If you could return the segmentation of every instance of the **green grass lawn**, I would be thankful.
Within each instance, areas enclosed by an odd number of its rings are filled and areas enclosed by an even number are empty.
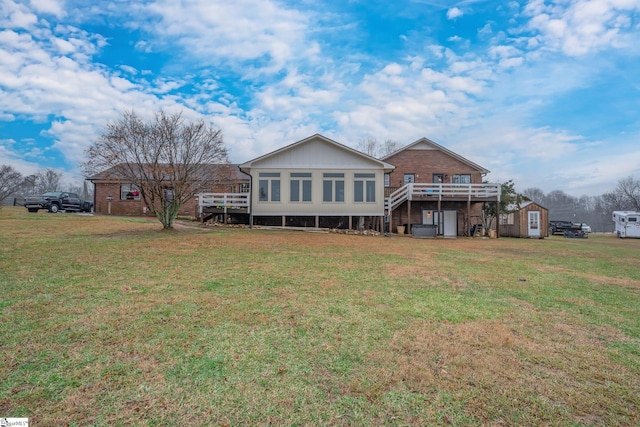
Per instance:
[[[609,235],[592,235],[587,239],[414,239],[233,228],[205,228],[195,224],[163,232],[159,223],[148,219],[44,213],[28,214],[25,209],[4,207],[0,213],[0,417],[29,417],[31,425],[492,425],[639,425],[640,417],[640,240],[621,240]]]

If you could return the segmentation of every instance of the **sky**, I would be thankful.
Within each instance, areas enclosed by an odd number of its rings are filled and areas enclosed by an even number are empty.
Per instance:
[[[640,176],[640,0],[475,1],[427,0],[148,0],[0,0],[0,165],[7,164],[27,175],[49,167],[63,173],[66,181],[76,185],[83,180],[81,165],[86,151],[106,126],[127,110],[149,119],[158,111],[181,112],[188,121],[201,119],[222,130],[232,163],[242,163],[318,133],[355,149],[363,139],[392,140],[403,146],[425,137],[492,171],[486,178],[489,182],[515,181],[517,191],[535,187],[547,193],[559,189],[573,196],[595,196],[613,190],[621,177]]]

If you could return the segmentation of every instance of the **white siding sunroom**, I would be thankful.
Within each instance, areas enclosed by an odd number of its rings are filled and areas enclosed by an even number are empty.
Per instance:
[[[251,176],[251,217],[261,217],[265,216],[282,217],[282,224],[286,224],[286,217],[300,216],[323,217],[348,217],[351,225],[351,217],[375,217],[381,219],[385,213],[384,183],[385,175],[393,170],[393,166],[317,134],[308,138],[240,165],[240,170]],[[318,224],[319,218],[314,222]]]

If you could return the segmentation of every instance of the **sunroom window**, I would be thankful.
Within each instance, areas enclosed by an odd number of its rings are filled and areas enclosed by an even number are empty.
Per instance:
[[[344,173],[323,173],[323,202],[344,202]]]
[[[280,173],[270,172],[260,172],[259,175],[259,201],[266,202],[280,202]]]
[[[375,173],[355,173],[354,176],[354,202],[375,202]]]
[[[290,202],[311,202],[312,177],[312,173],[290,173]]]

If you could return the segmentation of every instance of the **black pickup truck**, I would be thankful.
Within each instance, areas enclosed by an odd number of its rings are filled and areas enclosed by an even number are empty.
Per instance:
[[[571,230],[574,224],[570,221],[555,220],[551,220],[550,222],[549,220],[549,232],[551,235],[556,234],[563,234],[567,230]]]
[[[82,200],[76,193],[64,192],[48,192],[38,196],[31,196],[25,197],[25,206],[28,210],[30,212],[34,213],[41,209],[45,209],[53,213],[60,211],[91,212],[94,203]]]

